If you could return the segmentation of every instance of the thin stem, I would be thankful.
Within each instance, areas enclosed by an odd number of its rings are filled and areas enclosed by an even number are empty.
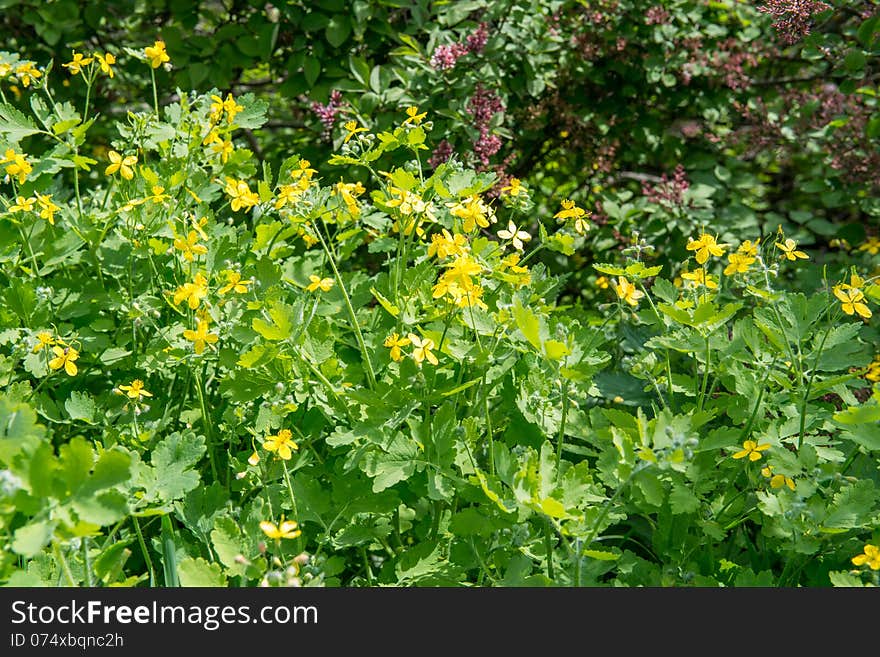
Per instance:
[[[143,536],[138,518],[136,516],[132,516],[132,518],[140,547],[150,575],[150,587],[155,587],[157,582],[155,570],[151,559]]]
[[[290,497],[291,505],[291,511],[295,520],[299,522],[297,506],[287,465],[287,461],[282,461],[282,469],[287,489]],[[302,550],[301,535],[295,539],[295,550],[298,555]]]
[[[557,474],[557,486],[561,479],[561,464],[566,424],[568,412],[570,404],[569,393],[569,380],[565,379],[562,386],[562,412],[557,441],[556,466]]]
[[[158,120],[159,117],[158,100],[157,92],[157,88],[155,74],[155,69],[151,67],[150,71],[151,75],[154,105],[154,110]]]
[[[705,341],[706,357],[703,377],[700,389],[700,394],[697,407],[697,412],[701,411],[704,406],[708,383],[708,380],[711,368],[711,359],[710,334],[706,334]]]
[[[337,282],[343,295],[344,300],[362,356],[370,389],[374,389],[376,385],[376,380],[374,371],[357,318],[354,311],[350,298],[330,249],[320,230],[316,229],[315,233],[318,237],[327,256]]]
[[[210,414],[209,414],[204,394],[202,377],[200,371],[196,370],[194,372],[195,386],[200,405],[203,425],[205,429],[207,442],[209,460],[213,478],[216,482],[218,479],[218,475],[214,451],[213,428]]]
[[[53,541],[53,552],[57,561],[60,565],[63,573],[68,582],[68,585],[72,587],[77,587],[77,583],[73,576],[68,563],[59,546],[57,541]]]
[[[85,585],[92,588],[93,584],[91,565],[89,555],[88,536],[84,536],[81,540],[82,557],[85,576]]]

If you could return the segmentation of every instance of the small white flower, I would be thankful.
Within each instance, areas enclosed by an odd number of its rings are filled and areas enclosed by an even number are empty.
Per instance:
[[[525,231],[521,230],[510,220],[507,229],[503,229],[497,233],[499,237],[505,240],[512,240],[512,244],[514,248],[521,251],[524,247],[523,242],[531,241],[531,235]]]

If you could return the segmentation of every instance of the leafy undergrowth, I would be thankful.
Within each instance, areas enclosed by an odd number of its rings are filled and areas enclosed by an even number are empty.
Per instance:
[[[880,506],[877,459],[880,435],[880,360],[876,355],[877,254],[863,248],[843,261],[804,251],[786,235],[734,235],[696,224],[686,244],[652,244],[650,235],[632,234],[628,247],[591,266],[592,289],[570,293],[562,263],[583,248],[592,228],[589,213],[563,198],[554,216],[540,217],[527,185],[513,178],[491,201],[495,175],[448,162],[431,169],[423,159],[432,121],[416,107],[403,108],[397,128],[374,135],[365,121],[345,122],[341,147],[327,162],[363,173],[355,180],[320,179],[310,162],[293,155],[276,171],[235,142],[264,123],[264,104],[250,96],[184,93],[165,107],[131,104],[109,146],[89,143],[91,125],[111,119],[56,102],[45,70],[28,92],[28,114],[6,102],[0,107],[2,307],[0,311],[0,528],[3,538],[0,580],[15,585],[175,586],[568,585],[788,586],[877,585]],[[94,52],[67,64],[73,83],[91,86],[114,65]],[[159,43],[128,54],[158,68],[165,50]],[[28,65],[0,53],[13,72]]]

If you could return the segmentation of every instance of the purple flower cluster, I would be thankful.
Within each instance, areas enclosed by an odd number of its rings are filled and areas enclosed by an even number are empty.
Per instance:
[[[342,94],[335,89],[330,96],[329,102],[325,105],[316,101],[311,104],[311,109],[317,116],[323,125],[322,138],[325,141],[330,141],[337,114],[340,110],[343,103]]]
[[[452,146],[448,140],[444,139],[436,146],[431,157],[428,161],[428,165],[433,169],[448,161],[452,155],[454,151]]]
[[[775,21],[772,25],[780,39],[786,44],[794,44],[810,34],[812,19],[814,15],[831,8],[828,4],[819,0],[767,0],[765,4],[758,8],[760,12],[768,14],[774,17]]]
[[[667,10],[661,5],[656,5],[649,8],[645,13],[645,21],[647,25],[660,25],[669,23],[671,16]]]
[[[685,192],[689,189],[689,182],[684,167],[679,163],[674,170],[672,179],[669,179],[665,173],[661,177],[661,181],[656,185],[652,185],[648,182],[643,184],[642,192],[649,202],[656,203],[663,205],[679,206],[683,204]]]
[[[486,45],[489,35],[488,23],[482,21],[473,32],[467,36],[464,43],[457,42],[449,45],[440,45],[436,47],[430,59],[431,66],[436,70],[448,70],[454,68],[459,58],[468,54],[478,54],[482,52]]]
[[[504,106],[499,96],[493,91],[485,89],[482,84],[478,84],[475,89],[474,94],[468,101],[466,111],[474,118],[474,126],[479,132],[479,136],[474,145],[474,153],[484,167],[488,166],[489,158],[496,154],[501,146],[501,139],[496,135],[490,134],[489,125],[494,114],[504,111]]]

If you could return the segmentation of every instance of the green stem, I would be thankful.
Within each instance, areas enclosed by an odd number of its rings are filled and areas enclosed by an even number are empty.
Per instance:
[[[697,407],[697,412],[701,411],[704,406],[708,383],[708,380],[711,368],[711,360],[710,335],[707,333],[705,340],[706,355],[704,372],[702,382],[700,388],[700,394]]]
[[[673,405],[674,395],[669,348],[665,348],[665,362],[667,385],[668,407],[674,411]],[[659,324],[663,327],[664,323],[662,318],[650,294],[640,279],[639,285],[654,313],[658,320]],[[661,402],[663,401],[661,395]]]
[[[150,587],[155,587],[157,583],[155,569],[147,548],[142,532],[138,518],[136,516],[132,516],[133,522],[143,557],[147,566],[150,577]]]
[[[213,480],[218,481],[218,475],[214,451],[215,448],[213,434],[213,428],[210,414],[208,410],[204,394],[202,377],[200,372],[196,369],[194,372],[194,382],[201,409],[202,420],[206,435],[209,459]]]
[[[159,117],[158,100],[157,92],[157,88],[155,74],[155,69],[151,67],[150,69],[152,85],[154,105],[154,110],[158,120]]]
[[[57,561],[61,567],[63,573],[70,587],[77,587],[77,583],[73,576],[68,563],[59,546],[57,541],[53,541],[53,552]]]
[[[85,578],[85,583],[87,587],[93,587],[93,582],[91,566],[89,555],[88,535],[81,538],[82,555]]]
[[[299,523],[298,511],[290,477],[287,465],[287,461],[282,461],[282,467],[286,486],[290,497],[291,505],[291,510],[294,520]],[[301,534],[295,540],[295,550],[296,554],[300,554],[302,550]]]
[[[33,234],[33,227],[32,225],[30,234],[26,236],[20,224],[18,226],[19,233],[30,258],[33,270],[32,275],[37,277],[39,273],[39,267],[37,263],[35,254],[31,245],[30,241]]]
[[[370,389],[374,389],[376,385],[376,380],[374,371],[365,343],[361,330],[345,285],[338,270],[335,260],[327,242],[324,238],[320,230],[316,228],[315,233],[318,237],[327,256],[337,282],[343,295],[344,300],[362,356]]]
[[[807,383],[800,411],[799,433],[798,444],[798,450],[801,450],[805,435],[806,411],[809,398],[812,386],[815,376],[819,359],[822,353],[826,341],[831,331],[830,325],[826,330],[821,341],[813,363]]]
[[[565,379],[562,388],[562,412],[557,442],[556,464],[557,476],[557,486],[561,480],[561,468],[560,468],[562,457],[566,424],[570,402],[569,397],[569,380]]]
[[[555,580],[555,576],[552,550],[551,527],[548,519],[545,523],[545,549],[547,561],[547,572],[550,580]]]
[[[485,418],[486,416],[487,429],[489,444],[489,466],[491,475],[495,475],[496,467],[495,468],[494,447],[494,438],[489,404],[488,399],[488,395],[483,395]],[[484,376],[481,385],[485,385],[485,374]]]

